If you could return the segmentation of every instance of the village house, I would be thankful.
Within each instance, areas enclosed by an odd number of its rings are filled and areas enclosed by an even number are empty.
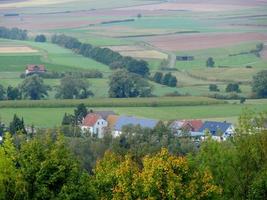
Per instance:
[[[203,126],[203,122],[200,120],[176,120],[170,124],[170,128],[173,134],[178,135],[178,136],[183,133],[185,133],[185,132],[190,134],[192,132],[198,132],[201,127]]]
[[[137,126],[138,125],[142,128],[148,128],[152,129],[158,124],[158,120],[148,119],[132,117],[133,116],[119,116],[115,124],[112,132],[114,137],[115,137],[119,136],[122,132],[123,127],[129,125]]]
[[[94,113],[89,113],[83,120],[81,125],[81,129],[84,133],[87,132],[91,133],[92,134],[97,135],[97,137],[102,138],[104,137],[106,127],[108,126],[108,122],[104,119],[103,119],[101,115]]]
[[[206,121],[203,125],[199,130],[199,132],[201,132],[205,133],[207,131],[209,132],[214,140],[225,140],[229,137],[233,136],[234,132],[234,126],[230,123],[224,122]]]
[[[32,65],[28,65],[25,71],[25,74],[26,76],[34,74],[41,74],[46,72],[45,66],[43,65],[38,65],[30,64]]]

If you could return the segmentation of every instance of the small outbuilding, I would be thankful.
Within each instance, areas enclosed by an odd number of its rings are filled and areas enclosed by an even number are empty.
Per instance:
[[[41,74],[46,72],[46,69],[44,65],[39,65],[32,64],[28,65],[25,71],[25,75],[27,76],[28,75],[37,74]]]

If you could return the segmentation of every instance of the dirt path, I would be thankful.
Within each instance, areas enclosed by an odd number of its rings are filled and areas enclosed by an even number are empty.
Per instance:
[[[267,43],[264,43],[263,51],[261,53],[261,58],[264,58],[262,59],[267,60]]]

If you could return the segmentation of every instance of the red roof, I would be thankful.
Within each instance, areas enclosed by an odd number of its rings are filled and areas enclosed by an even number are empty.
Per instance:
[[[203,122],[200,120],[185,120],[183,126],[181,126],[185,128],[187,127],[191,129],[191,131],[197,131],[203,126]]]
[[[83,126],[87,126],[91,127],[94,126],[97,121],[102,118],[99,114],[91,113],[90,114],[86,114],[88,115],[84,118],[82,125]]]
[[[45,72],[46,70],[44,65],[38,65],[30,64],[32,65],[28,65],[27,68],[28,71],[38,71]]]

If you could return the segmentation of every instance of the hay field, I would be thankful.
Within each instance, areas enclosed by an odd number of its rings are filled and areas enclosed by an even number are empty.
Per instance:
[[[37,50],[27,46],[0,46],[0,54],[11,53],[11,54],[14,53],[36,53],[39,51]]]

